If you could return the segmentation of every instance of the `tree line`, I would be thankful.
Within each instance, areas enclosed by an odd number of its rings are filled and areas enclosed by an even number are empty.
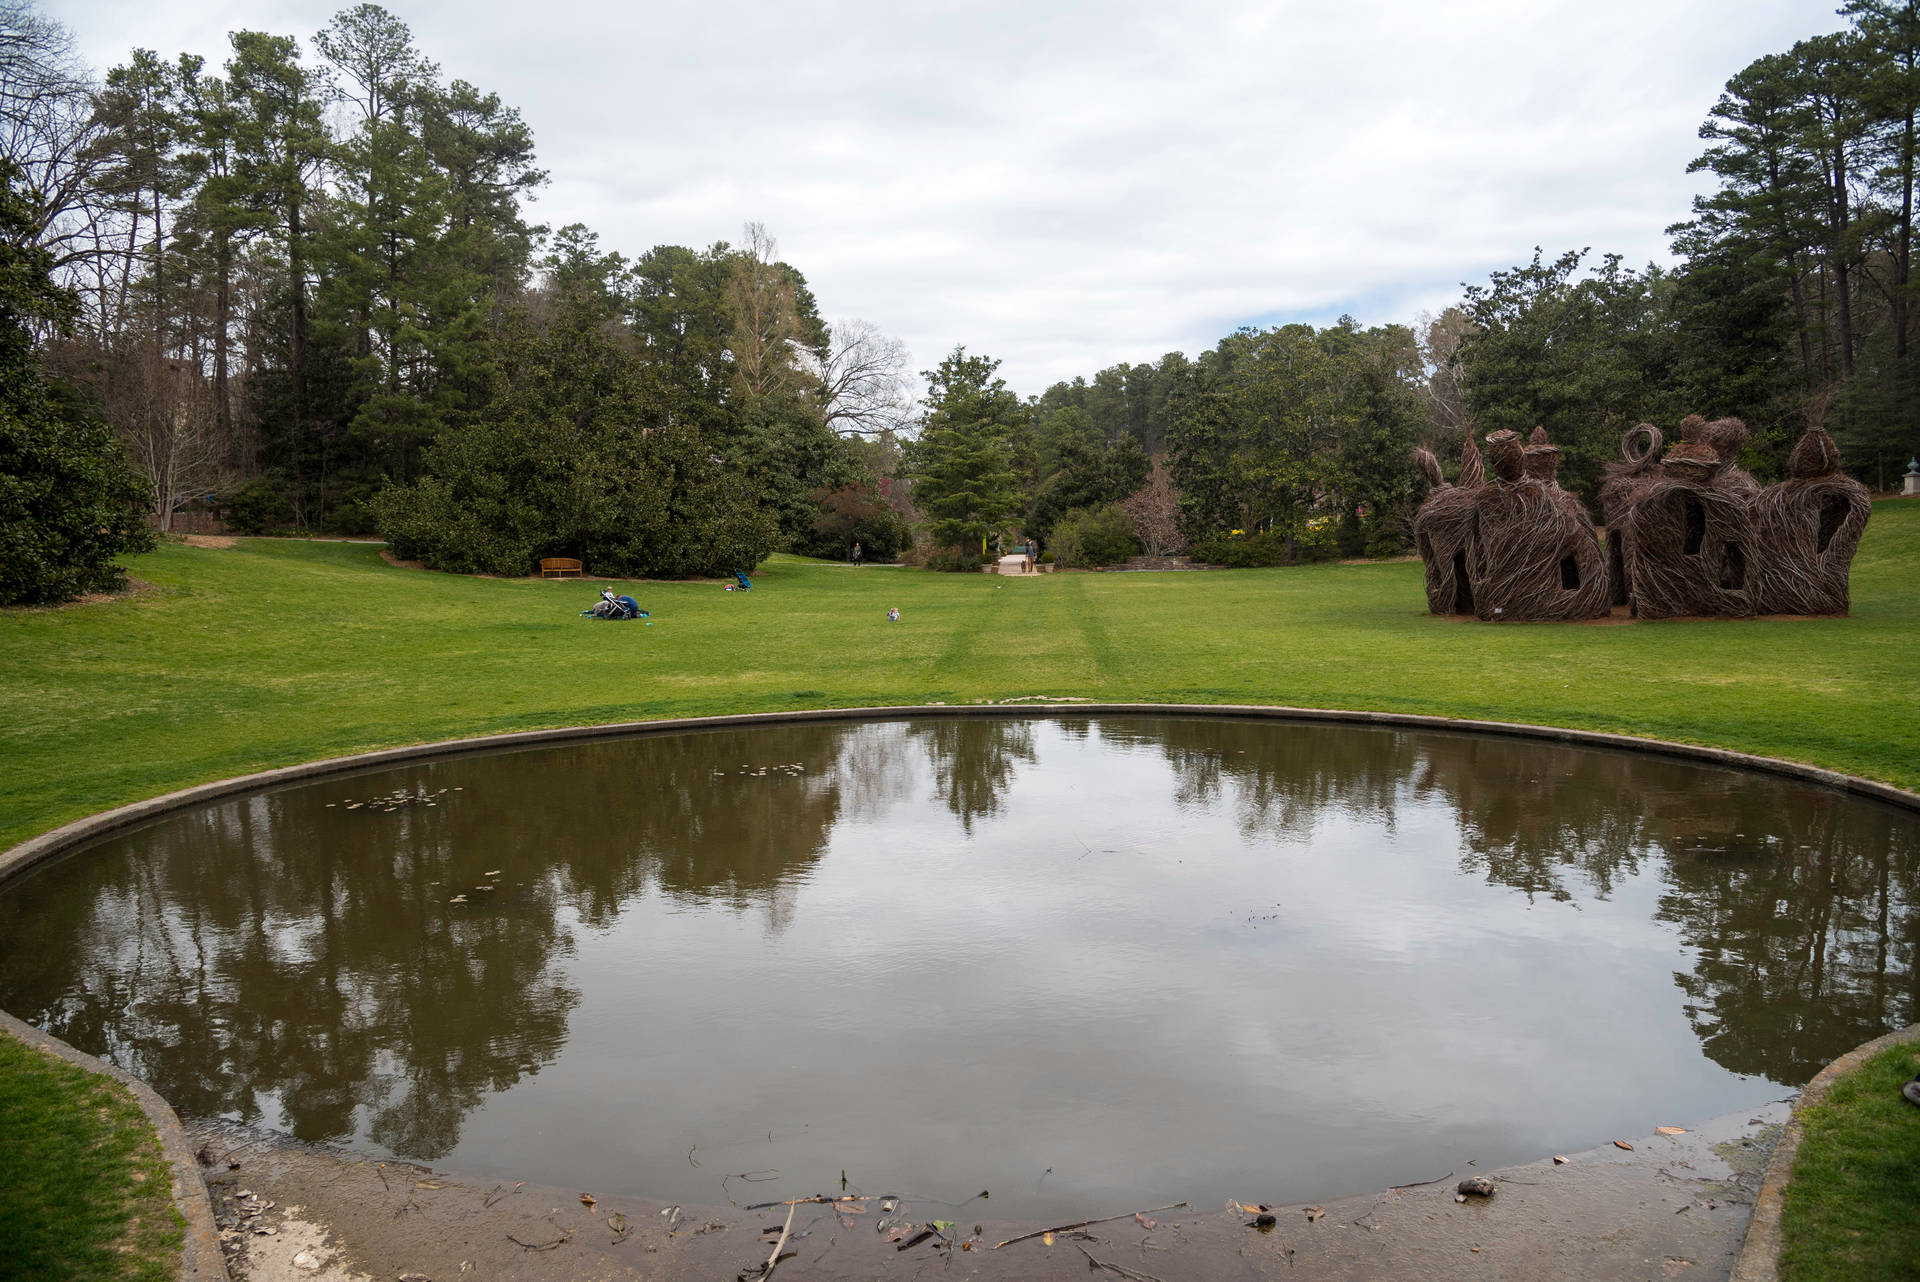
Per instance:
[[[1704,148],[1690,168],[1718,181],[1669,232],[1677,264],[1633,269],[1619,256],[1578,249],[1531,259],[1464,288],[1459,302],[1413,326],[1291,325],[1232,333],[1195,360],[1178,353],[1056,384],[1030,400],[1023,426],[1006,428],[1000,474],[1025,486],[995,508],[1045,535],[1065,506],[1115,504],[1146,472],[1139,456],[1161,459],[1176,490],[1178,536],[1210,559],[1245,564],[1402,550],[1419,490],[1406,456],[1415,443],[1455,458],[1466,433],[1543,426],[1564,453],[1561,483],[1590,502],[1627,429],[1645,420],[1671,427],[1688,414],[1742,417],[1753,431],[1741,463],[1762,480],[1782,477],[1790,444],[1810,424],[1829,429],[1855,475],[1879,491],[1893,487],[1920,439],[1920,354],[1916,354],[1912,261],[1920,88],[1920,0],[1848,0],[1846,30],[1807,38],[1734,74],[1699,128]],[[938,502],[923,479],[917,497],[929,509]]]
[[[826,323],[805,278],[758,223],[705,249],[663,244],[629,260],[580,223],[554,229],[529,222],[528,203],[546,181],[527,122],[495,94],[441,72],[395,15],[369,2],[344,11],[310,38],[236,31],[219,60],[141,50],[97,80],[75,60],[70,34],[22,0],[0,0],[0,161],[15,209],[3,235],[70,300],[11,312],[61,413],[109,424],[161,529],[181,504],[211,501],[235,529],[383,533],[398,553],[449,569],[522,574],[541,555],[578,555],[606,573],[693,574],[750,564],[774,549],[890,557],[923,536],[932,563],[962,568],[1017,537],[1081,564],[1184,549],[1232,565],[1402,551],[1418,491],[1407,449],[1422,442],[1450,459],[1467,433],[1543,426],[1563,451],[1562,483],[1589,500],[1626,427],[1736,414],[1754,429],[1742,463],[1763,480],[1781,472],[1788,443],[1810,422],[1828,427],[1863,481],[1885,490],[1919,442],[1911,262],[1920,72],[1920,0],[1849,0],[1846,26],[1741,69],[1706,115],[1695,168],[1718,182],[1670,232],[1677,265],[1630,268],[1618,255],[1538,250],[1414,325],[1296,324],[1234,332],[1200,355],[1118,365],[1023,398],[1003,384],[993,358],[956,346],[912,401],[905,348],[865,321]]]
[[[580,223],[553,229],[529,221],[528,202],[546,182],[528,123],[496,94],[441,72],[397,16],[370,2],[344,10],[310,38],[237,30],[219,60],[141,50],[97,79],[75,59],[70,33],[22,0],[0,2],[0,158],[28,211],[16,241],[46,253],[51,276],[75,305],[35,329],[45,370],[117,432],[162,530],[182,504],[211,500],[238,529],[394,534],[407,551],[436,563],[519,573],[534,555],[594,548],[605,571],[690,572],[720,565],[604,536],[608,505],[636,508],[750,563],[770,547],[818,544],[817,517],[852,512],[877,543],[901,537],[899,516],[882,497],[868,438],[894,429],[911,413],[904,348],[866,322],[825,322],[805,279],[756,223],[735,244],[661,245],[629,261]]]

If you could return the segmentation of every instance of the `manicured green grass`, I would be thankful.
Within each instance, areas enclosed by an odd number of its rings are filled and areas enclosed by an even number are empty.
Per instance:
[[[172,1200],[169,1174],[151,1125],[129,1093],[112,1079],[93,1075],[5,1036],[0,1036],[0,1279],[164,1282],[176,1275],[182,1239],[182,1220]]]
[[[1056,574],[1016,580],[774,559],[746,595],[714,583],[620,584],[653,612],[653,627],[579,619],[601,583],[461,579],[388,567],[373,546],[254,540],[224,551],[169,545],[130,564],[153,589],[97,605],[0,613],[0,848],[89,813],[210,779],[371,748],[538,727],[731,712],[1062,696],[1115,701],[1253,703],[1383,710],[1563,725],[1703,743],[1815,763],[1913,788],[1920,784],[1920,503],[1879,503],[1854,569],[1854,616],[1848,619],[1583,626],[1473,624],[1426,615],[1417,563],[1188,574]],[[172,1248],[121,1234],[115,1175],[164,1189],[164,1177],[127,1146],[152,1136],[137,1113],[91,1131],[113,1112],[110,1089],[19,1057],[21,1048],[0,1045],[0,1273],[32,1260],[31,1276],[116,1276],[97,1264],[104,1252],[128,1268],[168,1258]],[[1911,1215],[1912,1188],[1887,1211]],[[133,1213],[140,1234],[158,1220]]]
[[[1803,1113],[1804,1136],[1797,1153],[1783,1208],[1780,1271],[1781,1282],[1882,1282],[1920,1278],[1920,1110],[1900,1096],[1901,1083],[1920,1070],[1920,1043],[1907,1043],[1884,1051],[1834,1084],[1824,1101]]]
[[[621,583],[653,613],[653,627],[579,619],[601,583],[469,579],[388,567],[373,546],[250,539],[224,551],[171,545],[129,563],[155,590],[101,604],[0,614],[0,847],[94,811],[213,778],[370,748],[537,727],[744,711],[1059,696],[1106,700],[1282,704],[1395,711],[1554,724],[1702,743],[1810,762],[1914,788],[1920,780],[1920,502],[1880,502],[1853,570],[1852,618],[1589,625],[1488,625],[1427,615],[1418,564],[1409,562],[1178,574],[1056,574],[1017,579],[775,559],[758,572],[752,593],[724,592],[718,583]]]

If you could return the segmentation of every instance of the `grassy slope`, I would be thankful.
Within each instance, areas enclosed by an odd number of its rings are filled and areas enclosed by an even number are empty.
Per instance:
[[[92,1074],[0,1035],[0,1279],[164,1282],[176,1275],[183,1221],[172,1200],[170,1176],[153,1131],[133,1097],[115,1081]]]
[[[131,564],[156,590],[105,604],[0,614],[0,847],[93,811],[212,778],[356,750],[514,729],[721,712],[1059,695],[1115,700],[1266,703],[1388,710],[1555,724],[1706,743],[1816,763],[1914,788],[1920,785],[1920,502],[1880,502],[1854,568],[1851,619],[1638,624],[1633,626],[1485,625],[1427,616],[1417,563],[1156,575],[1055,575],[1020,581],[775,559],[745,596],[713,584],[625,584],[654,616],[655,627],[579,620],[599,584],[465,579],[387,567],[372,546],[255,540],[226,551],[168,546]]]
[[[1920,1045],[1909,1043],[1884,1051],[1836,1083],[1823,1102],[1804,1113],[1805,1136],[1797,1153],[1783,1208],[1780,1276],[1783,1282],[1882,1282],[1920,1278],[1920,1130],[1920,1110],[1900,1097],[1901,1083],[1920,1069]]]

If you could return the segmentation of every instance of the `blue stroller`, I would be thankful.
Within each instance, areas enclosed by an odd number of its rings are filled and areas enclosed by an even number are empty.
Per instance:
[[[649,612],[640,609],[634,598],[626,595],[615,595],[610,588],[601,591],[601,600],[592,607],[581,612],[584,617],[606,620],[621,621],[649,617]]]

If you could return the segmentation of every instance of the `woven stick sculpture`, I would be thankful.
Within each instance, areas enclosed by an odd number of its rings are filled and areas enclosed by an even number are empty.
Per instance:
[[[1684,441],[1669,450],[1657,475],[1637,492],[1625,522],[1624,558],[1634,615],[1648,619],[1693,616],[1744,617],[1755,612],[1751,562],[1755,553],[1749,492],[1736,482],[1723,487],[1717,483],[1726,466],[1709,445]]]
[[[1471,493],[1473,516],[1467,559],[1476,613],[1480,619],[1513,621],[1587,619],[1606,615],[1611,604],[1604,555],[1595,528],[1580,503],[1551,480],[1559,454],[1548,445],[1533,445],[1535,466],[1546,471],[1546,479],[1529,474],[1529,451],[1510,430],[1489,435],[1487,457],[1495,478]]]
[[[1606,529],[1606,544],[1612,605],[1628,605],[1631,600],[1631,584],[1625,565],[1624,552],[1627,516],[1639,494],[1657,477],[1664,436],[1661,429],[1649,423],[1641,423],[1626,433],[1621,443],[1625,463],[1608,465],[1597,492]]]
[[[1682,440],[1701,443],[1712,450],[1722,466],[1716,478],[1716,488],[1745,496],[1749,500],[1758,494],[1760,487],[1751,475],[1736,465],[1735,460],[1749,436],[1748,428],[1742,420],[1732,417],[1706,422],[1696,415],[1682,422]],[[1688,424],[1699,422],[1693,436],[1687,435]]]
[[[1511,430],[1487,436],[1488,480],[1471,435],[1464,445],[1460,485],[1446,485],[1437,460],[1423,449],[1413,455],[1433,488],[1415,518],[1414,530],[1425,568],[1429,609],[1436,614],[1473,612],[1482,619],[1539,620],[1597,618],[1619,603],[1644,619],[1698,616],[1741,617],[1764,613],[1845,614],[1849,607],[1849,569],[1872,508],[1865,487],[1841,473],[1839,451],[1823,429],[1810,429],[1791,453],[1788,480],[1762,489],[1735,461],[1749,434],[1742,420],[1691,415],[1679,425],[1679,441],[1662,456],[1665,437],[1657,426],[1639,423],[1621,441],[1625,462],[1608,468],[1597,495],[1608,530],[1604,549],[1584,505],[1556,483],[1560,452],[1537,426],[1525,445]]]
[[[1463,457],[1461,485],[1446,484],[1436,457],[1423,447],[1413,450],[1413,460],[1432,488],[1414,518],[1413,533],[1424,567],[1426,593],[1430,612],[1439,615],[1473,613],[1474,601],[1466,551],[1473,526],[1472,489],[1479,485],[1480,460],[1470,436]],[[1469,486],[1469,462],[1475,480]]]
[[[1866,487],[1840,472],[1840,453],[1829,435],[1817,426],[1806,433],[1789,456],[1789,479],[1759,491],[1752,506],[1755,535],[1764,551],[1758,574],[1756,609],[1761,613],[1845,615],[1850,607],[1849,568],[1872,510]]]
[[[1485,483],[1484,463],[1470,429],[1463,440],[1461,469],[1458,484],[1460,488],[1469,489]]]

